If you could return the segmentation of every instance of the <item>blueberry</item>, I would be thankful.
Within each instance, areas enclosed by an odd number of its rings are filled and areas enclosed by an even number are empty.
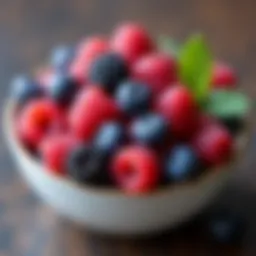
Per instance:
[[[73,98],[74,97],[77,90],[77,85],[73,78],[67,75],[60,73],[56,73],[51,79],[48,86],[49,90],[49,94],[52,99],[59,104],[64,105],[69,103]]]
[[[140,83],[133,81],[125,81],[119,85],[116,94],[116,99],[119,106],[124,112],[130,115],[133,115],[142,113],[146,111],[149,107],[151,103],[152,95],[152,93],[149,87],[141,83]]]
[[[69,46],[62,45],[53,49],[50,61],[52,66],[56,68],[57,70],[66,71],[68,68],[70,64],[73,59],[75,52],[73,48]]]
[[[241,241],[244,235],[245,231],[245,222],[243,218],[237,214],[233,213],[228,210],[224,209],[221,209],[211,215],[207,226],[210,237],[215,241],[221,243],[236,243]]]
[[[167,156],[164,164],[165,176],[167,180],[176,182],[180,182],[185,181],[193,177],[199,173],[202,169],[202,165],[200,160],[194,151],[190,146],[186,145],[177,145],[179,146],[175,146]]]
[[[119,55],[111,53],[108,53],[98,58],[93,62],[89,71],[89,79],[94,83],[99,86],[103,87],[107,92],[114,92],[115,89],[120,82],[126,78],[128,74],[128,70],[124,61]]]
[[[166,138],[168,130],[168,128],[167,124],[165,120],[162,116],[155,114],[151,113],[147,113],[139,117],[132,123],[131,128],[131,135],[134,140],[139,143],[142,144],[150,146],[157,146],[163,143]]]
[[[43,96],[44,94],[42,87],[34,81],[25,76],[21,75],[14,78],[11,83],[11,97],[20,105],[24,104],[28,101],[32,99],[39,98]]]
[[[92,184],[97,185],[104,184],[109,182],[108,173],[107,169],[109,156],[104,152],[99,150],[95,150],[91,147],[87,145],[83,144],[84,145],[80,145],[72,151],[67,160],[67,170],[69,175],[75,180],[81,183]]]
[[[125,138],[125,132],[123,126],[118,123],[113,122],[109,122],[109,123],[104,124],[100,129],[97,134],[94,142],[95,148],[99,149],[110,154],[116,151],[120,145],[124,142]]]

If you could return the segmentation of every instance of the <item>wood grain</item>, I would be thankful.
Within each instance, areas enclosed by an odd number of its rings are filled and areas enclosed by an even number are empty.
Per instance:
[[[42,1],[22,0],[0,0],[0,51],[1,103],[4,104],[5,96],[8,90],[8,82],[13,75],[20,72],[28,72],[36,67],[43,60],[47,59],[48,53],[53,46],[62,42],[72,42],[96,31],[100,33],[109,33],[112,27],[119,22],[125,20],[137,20],[146,25],[154,35],[162,33],[167,33],[182,40],[190,33],[196,31],[201,31],[206,34],[217,57],[226,61],[231,62],[241,75],[241,89],[253,97],[256,95],[256,79],[255,70],[256,48],[255,16],[256,2],[252,0],[178,0],[143,0],[139,1],[131,0],[127,1],[117,0],[108,1],[104,0],[71,1],[65,0],[46,0]],[[216,245],[209,240],[205,234],[201,221],[201,216],[177,230],[154,237],[141,239],[112,237],[96,234],[66,221],[57,216],[51,209],[41,203],[19,178],[3,142],[1,134],[0,153],[0,256],[52,256],[65,255],[80,256],[84,255],[95,256],[154,256],[175,255],[180,256],[199,255],[221,255],[225,256],[256,255],[256,208],[255,204],[256,194],[256,178],[254,153],[256,149],[256,142],[254,136],[251,141],[250,147],[243,163],[234,170],[234,177],[228,189],[224,192],[219,204],[223,204],[242,212],[248,220],[249,227],[245,240],[241,245],[227,246]]]

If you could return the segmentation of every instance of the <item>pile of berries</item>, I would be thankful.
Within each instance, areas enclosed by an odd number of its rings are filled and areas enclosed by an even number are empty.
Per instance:
[[[109,38],[98,36],[87,37],[75,47],[59,47],[53,51],[49,66],[38,72],[33,79],[21,75],[13,81],[12,94],[17,106],[17,115],[15,119],[17,137],[27,148],[38,155],[48,171],[55,174],[69,177],[81,183],[100,186],[118,186],[125,192],[131,194],[146,193],[166,184],[184,182],[197,176],[211,167],[227,162],[232,154],[233,146],[233,139],[229,130],[230,126],[205,112],[198,103],[188,86],[179,79],[179,66],[176,56],[160,51],[144,28],[136,24],[125,24],[118,27]],[[211,88],[233,88],[236,82],[234,71],[225,65],[217,63],[213,68]]]

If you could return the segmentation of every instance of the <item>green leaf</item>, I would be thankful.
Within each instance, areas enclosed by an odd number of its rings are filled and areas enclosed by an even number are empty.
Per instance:
[[[212,57],[210,51],[207,46],[202,35],[194,35],[184,44],[180,52],[179,59],[179,75],[180,79],[192,92],[197,100],[201,102],[206,98],[209,92],[212,69]]]
[[[176,57],[178,57],[180,48],[179,44],[172,38],[166,35],[161,35],[158,39],[158,45],[159,49],[160,49],[164,52],[168,54],[170,54]]]
[[[219,118],[243,118],[248,112],[250,108],[250,102],[248,98],[244,95],[241,93],[235,91],[219,90],[215,90],[217,91],[213,91],[209,96],[209,99],[206,106],[206,111],[215,116]]]

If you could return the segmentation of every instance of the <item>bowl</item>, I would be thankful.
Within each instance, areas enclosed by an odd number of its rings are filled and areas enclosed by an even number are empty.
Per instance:
[[[3,124],[4,126],[5,137],[11,153],[21,174],[32,188],[44,201],[55,209],[59,214],[64,216],[71,220],[85,225],[94,230],[106,233],[129,235],[138,235],[161,231],[165,229],[174,227],[190,219],[193,215],[197,214],[215,198],[227,182],[231,173],[230,171],[235,162],[234,160],[220,167],[209,170],[196,179],[192,181],[177,185],[172,185],[158,189],[152,193],[135,196],[129,196],[116,189],[99,188],[89,187],[85,185],[80,185],[65,177],[60,177],[51,173],[34,158],[23,146],[16,137],[14,130],[13,118],[16,107],[14,102],[8,101],[5,108]],[[241,134],[236,141],[236,150],[234,158],[236,160],[240,153],[244,149],[247,136]]]

